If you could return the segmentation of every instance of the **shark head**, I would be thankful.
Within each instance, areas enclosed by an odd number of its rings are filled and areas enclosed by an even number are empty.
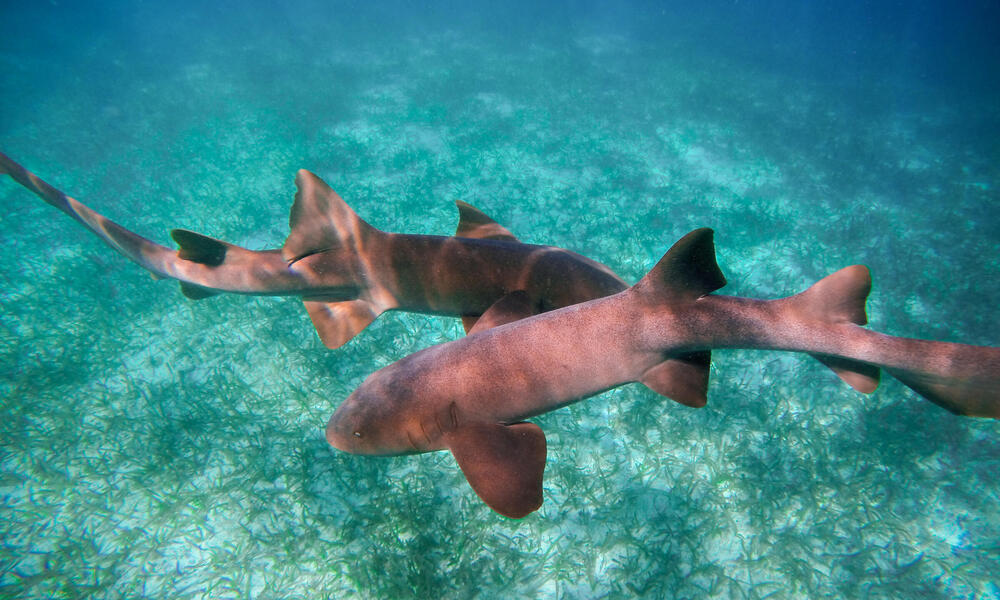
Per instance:
[[[393,410],[397,399],[380,393],[374,386],[362,386],[348,397],[337,409],[328,421],[325,433],[328,443],[340,450],[354,454],[369,455],[399,455],[427,451],[418,445],[424,437],[412,411]]]

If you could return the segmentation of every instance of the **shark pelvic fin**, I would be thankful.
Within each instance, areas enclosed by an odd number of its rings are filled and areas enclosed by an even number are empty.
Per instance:
[[[478,209],[469,204],[462,201],[456,201],[460,218],[455,237],[520,242],[511,232]]]
[[[689,233],[676,242],[650,271],[632,288],[645,295],[649,293],[658,303],[666,300],[693,301],[726,285],[726,280],[716,262],[712,229],[702,228]]]
[[[870,271],[864,265],[853,265],[839,270],[815,283],[807,290],[790,298],[795,302],[800,313],[807,318],[828,322],[861,325],[867,324],[866,301],[872,286]],[[846,383],[860,393],[870,394],[876,390],[880,382],[880,369],[873,365],[843,358],[819,355],[812,356],[829,368]]]
[[[707,402],[707,392],[711,359],[711,352],[707,350],[671,357],[646,371],[639,381],[653,391],[684,405],[696,408],[704,407]]]
[[[535,305],[526,291],[518,290],[505,295],[498,300],[478,318],[474,321],[474,325],[466,330],[469,335],[538,314]],[[463,317],[463,325],[465,322],[465,317]]]
[[[297,193],[290,214],[290,233],[282,249],[282,256],[289,264],[311,255],[341,247],[362,234],[375,229],[357,215],[324,181],[314,174],[305,170],[299,170],[296,176]]]
[[[311,301],[307,300],[303,303],[322,342],[327,348],[334,349],[341,347],[374,321],[382,311],[377,309],[374,305],[364,300],[357,300],[333,302]]]
[[[445,434],[444,439],[474,491],[491,508],[502,515],[512,518],[521,518],[538,509],[542,503],[542,486],[546,455],[546,443],[544,433],[536,424],[521,422],[510,425],[494,423],[465,423],[456,429]]]

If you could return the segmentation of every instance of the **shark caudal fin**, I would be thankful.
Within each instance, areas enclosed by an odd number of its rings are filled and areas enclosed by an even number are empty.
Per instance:
[[[854,265],[842,269],[822,279],[803,292],[789,298],[801,315],[807,319],[831,323],[863,325],[867,324],[866,301],[872,286],[871,276],[868,268],[862,265]],[[835,356],[812,355],[854,389],[859,392],[867,394],[874,392],[880,381],[879,366]]]
[[[1000,348],[976,346],[900,338],[892,338],[893,342],[916,353],[912,367],[884,367],[888,373],[925,398],[957,415],[1000,419]],[[926,367],[916,366],[924,362]]]
[[[692,231],[675,243],[653,268],[631,289],[657,303],[670,302],[692,302],[726,285],[726,280],[716,261],[714,245],[714,232],[706,227]],[[647,370],[638,381],[656,392],[686,406],[701,407],[707,403],[707,393],[712,352],[706,350],[681,355],[667,356],[664,361]]]
[[[177,258],[173,250],[149,240],[125,228],[54,187],[7,156],[0,152],[0,174],[8,175],[19,184],[52,206],[58,209],[85,227],[110,247],[147,270],[156,278],[172,277],[170,270]]]

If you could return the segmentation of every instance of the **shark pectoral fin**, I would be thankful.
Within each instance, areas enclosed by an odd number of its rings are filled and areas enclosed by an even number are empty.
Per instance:
[[[711,359],[711,351],[700,351],[669,358],[646,371],[639,381],[653,391],[684,405],[696,408],[704,407],[707,402],[707,392]]]
[[[295,181],[297,192],[290,213],[290,233],[282,249],[282,256],[287,262],[291,263],[311,255],[345,245],[349,240],[374,229],[357,215],[324,181],[314,174],[305,170],[299,170]]]
[[[325,346],[331,349],[335,349],[345,344],[377,318],[381,311],[369,302],[362,300],[331,302],[313,301],[305,300],[304,304],[321,340]]]
[[[512,233],[481,211],[469,204],[461,201],[455,201],[459,211],[459,222],[455,236],[464,238],[485,239],[516,242],[520,242]]]
[[[880,381],[880,370],[877,366],[838,357],[818,355],[811,355],[829,368],[839,377],[851,387],[861,393],[868,394],[872,393],[878,388]]]
[[[494,423],[465,423],[456,429],[445,434],[445,441],[474,491],[491,508],[502,515],[512,518],[521,518],[538,509],[542,503],[542,485],[546,456],[546,443],[544,433],[536,424],[521,422],[510,425]]]
[[[522,319],[538,313],[528,293],[522,290],[518,290],[505,295],[498,300],[476,320],[474,326],[467,330],[468,335]]]

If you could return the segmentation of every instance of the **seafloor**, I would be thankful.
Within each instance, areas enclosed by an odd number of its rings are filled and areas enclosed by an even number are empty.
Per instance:
[[[716,351],[708,407],[689,410],[634,384],[534,419],[548,435],[545,504],[521,522],[499,517],[476,498],[448,453],[392,458],[353,457],[327,447],[321,429],[334,408],[372,371],[423,347],[463,335],[456,320],[388,313],[340,351],[323,348],[298,300],[231,296],[191,302],[171,282],[156,282],[57,211],[5,179],[0,256],[0,598],[326,598],[701,597],[1000,598],[995,579],[1000,550],[1000,427],[993,421],[957,418],[888,378],[871,397],[855,393],[809,357],[756,351]],[[285,238],[295,170],[306,167],[324,177],[370,223],[388,231],[451,234],[457,198],[476,204],[527,242],[567,247],[611,266],[630,282],[638,279],[678,236],[711,225],[730,294],[771,298],[799,291],[837,268],[859,262],[871,267],[876,285],[868,306],[872,328],[894,334],[989,345],[1000,345],[997,106],[976,95],[949,94],[913,77],[864,79],[770,68],[751,57],[712,51],[683,36],[663,45],[585,29],[511,45],[509,38],[440,29],[385,37],[380,44],[341,44],[318,36],[204,35],[164,62],[109,35],[47,57],[12,44],[0,56],[0,151],[122,224],[163,243],[170,227],[184,227],[253,248],[278,247]]]

